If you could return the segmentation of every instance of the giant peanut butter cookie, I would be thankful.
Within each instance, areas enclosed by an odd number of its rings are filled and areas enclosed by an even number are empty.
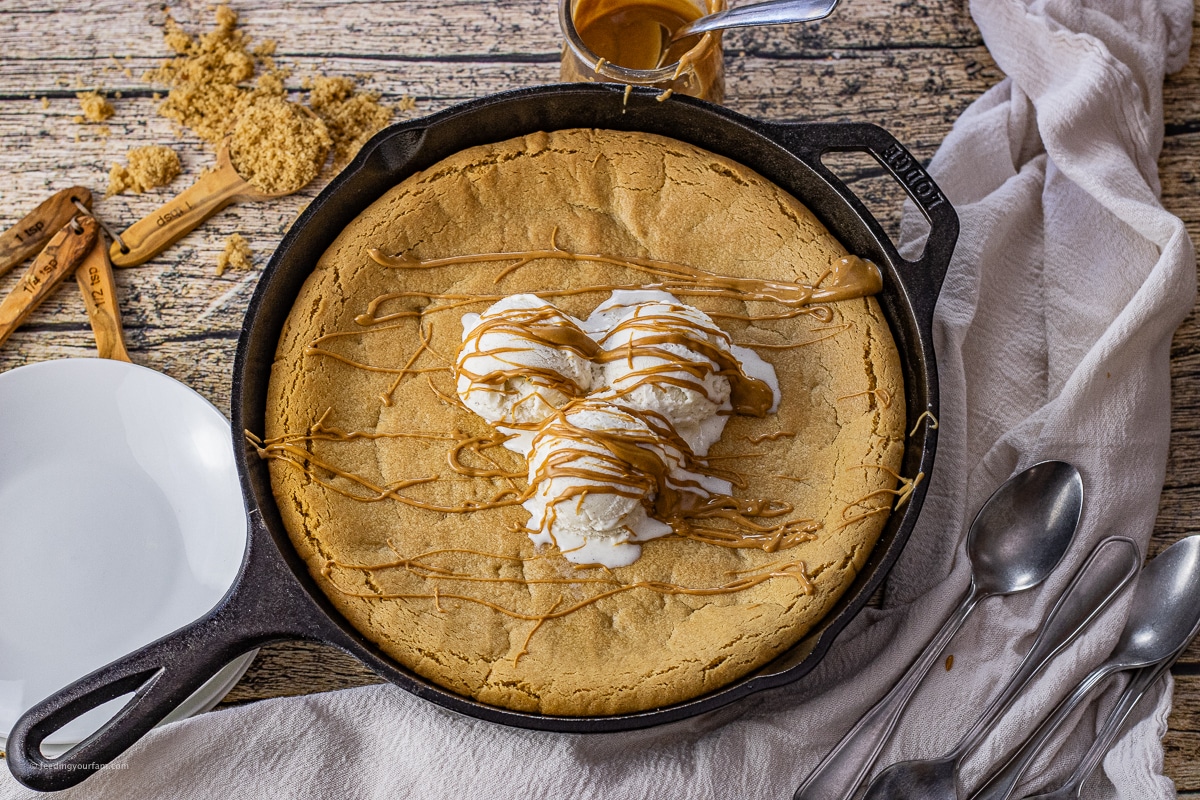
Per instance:
[[[566,129],[465,150],[400,183],[354,220],[321,257],[289,315],[272,369],[265,429],[253,438],[270,465],[274,490],[290,537],[323,591],[346,618],[400,664],[456,692],[499,706],[556,715],[606,715],[663,706],[713,690],[768,662],[804,636],[855,578],[892,509],[912,487],[897,475],[903,450],[904,396],[897,350],[877,302],[878,270],[844,249],[798,201],[744,166],[678,141],[641,133]]]

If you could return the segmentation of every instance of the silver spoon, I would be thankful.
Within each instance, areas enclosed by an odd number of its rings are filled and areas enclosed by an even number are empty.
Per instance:
[[[730,9],[698,18],[669,35],[668,44],[690,36],[701,34],[709,31],[739,27],[805,22],[821,19],[832,13],[839,0],[770,0],[765,2]]]
[[[835,800],[850,797],[870,769],[919,683],[979,602],[985,598],[1018,592],[1037,586],[1053,571],[1072,541],[1082,508],[1083,484],[1077,469],[1066,462],[1046,461],[1035,465],[1009,478],[986,502],[971,524],[967,539],[967,552],[972,568],[971,584],[959,606],[896,685],[842,739],[795,792],[794,800]]]
[[[1123,537],[1111,537],[1100,542],[1072,580],[1042,624],[1033,645],[1001,694],[991,703],[971,729],[947,755],[936,759],[906,761],[894,764],[879,774],[867,789],[863,800],[956,800],[960,797],[957,781],[958,771],[963,760],[987,735],[1035,675],[1111,604],[1135,575],[1141,563],[1141,555],[1133,540]]]
[[[1078,800],[1082,791],[1083,784],[1100,763],[1123,729],[1124,722],[1148,689],[1169,669],[1174,659],[1159,664],[1141,668],[1134,673],[1097,737],[1076,769],[1063,785],[1053,791],[1026,798],[1026,800]]]
[[[1154,559],[1142,570],[1130,605],[1128,618],[1117,643],[1109,657],[1087,675],[1041,724],[1001,770],[989,779],[982,789],[972,796],[974,800],[1008,800],[1028,767],[1040,753],[1053,734],[1095,688],[1116,672],[1149,666],[1171,659],[1195,636],[1200,624],[1200,537],[1192,536],[1177,542]]]

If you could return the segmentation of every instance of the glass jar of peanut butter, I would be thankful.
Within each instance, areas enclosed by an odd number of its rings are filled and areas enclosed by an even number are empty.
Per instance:
[[[564,81],[603,81],[660,88],[666,93],[680,93],[720,103],[724,97],[724,73],[720,30],[669,43],[671,33],[701,16],[725,10],[727,0],[560,0],[559,17],[565,40],[560,74]]]

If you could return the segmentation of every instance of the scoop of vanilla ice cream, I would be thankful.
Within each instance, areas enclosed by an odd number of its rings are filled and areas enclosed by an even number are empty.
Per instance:
[[[617,290],[582,323],[533,295],[516,295],[497,302],[481,314],[463,315],[463,344],[456,359],[456,389],[464,404],[510,438],[504,446],[527,456],[530,493],[522,506],[532,515],[526,526],[536,544],[555,544],[569,561],[615,567],[632,564],[641,555],[640,543],[673,532],[665,520],[678,519],[711,497],[731,494],[730,482],[698,470],[693,456],[703,456],[722,433],[729,412],[762,413],[768,387],[775,407],[780,394],[773,368],[751,351],[737,346],[707,314],[659,290]]]
[[[685,455],[657,433],[636,413],[591,398],[571,404],[562,416],[546,423],[535,439],[529,457],[528,479],[535,492],[522,506],[532,515],[526,526],[536,544],[556,544],[566,558],[575,563],[598,563],[611,568],[632,564],[641,554],[640,542],[672,533],[670,526],[649,516],[663,480],[672,488],[692,487],[701,476],[686,471]],[[730,484],[717,480],[713,490],[728,492]]]
[[[456,359],[456,391],[464,404],[503,433],[513,436],[504,446],[526,455],[538,425],[566,403],[593,390],[600,381],[600,367],[589,358],[590,340],[576,320],[534,295],[520,294],[500,300],[481,314],[464,314],[463,342]]]
[[[666,292],[654,290],[617,290],[589,316],[582,326],[603,346],[603,382],[607,388],[604,396],[614,403],[659,415],[668,421],[696,455],[704,455],[721,436],[730,409],[731,381],[721,373],[732,362],[740,363],[749,354],[757,363],[752,368],[761,374],[764,365],[774,383],[774,371],[750,351],[734,346],[729,336],[704,312],[685,304]]]

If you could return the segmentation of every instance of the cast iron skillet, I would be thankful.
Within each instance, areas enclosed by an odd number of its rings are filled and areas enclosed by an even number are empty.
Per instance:
[[[884,289],[879,299],[899,348],[904,373],[909,429],[917,426],[904,455],[902,475],[931,474],[937,429],[916,423],[922,413],[939,411],[931,333],[932,312],[959,229],[956,213],[917,161],[885,130],[867,123],[793,124],[760,122],[685,96],[658,103],[655,91],[634,91],[624,107],[621,86],[573,84],[521,90],[475,100],[426,118],[390,127],[373,138],[350,165],[311,204],[286,235],[265,270],[249,308],[237,350],[232,395],[234,446],[249,519],[247,548],[239,577],[219,605],[202,619],[95,672],[34,707],[18,721],[7,741],[9,769],[25,785],[42,791],[68,788],[118,756],[224,665],[250,649],[284,638],[319,640],[343,648],[390,681],[419,696],[466,715],[523,728],[580,733],[620,731],[671,722],[719,708],[749,694],[796,680],[811,670],[881,582],[899,554],[917,518],[928,481],[919,484],[906,506],[892,514],[864,569],[816,631],[765,667],[705,696],[644,712],[600,717],[556,717],[494,707],[443,689],[399,666],[353,628],[331,605],[290,543],[272,493],[267,467],[242,441],[243,430],[261,433],[271,366],[282,327],[304,280],[338,233],[379,196],[406,177],[462,149],[543,130],[583,127],[651,132],[686,141],[749,166],[804,202],[851,252],[874,260],[885,273]],[[860,200],[821,163],[821,155],[835,150],[868,152],[901,184],[932,225],[923,255],[915,261],[904,260]],[[46,735],[93,707],[131,692],[134,696],[105,727],[58,759],[46,759],[38,749]]]

